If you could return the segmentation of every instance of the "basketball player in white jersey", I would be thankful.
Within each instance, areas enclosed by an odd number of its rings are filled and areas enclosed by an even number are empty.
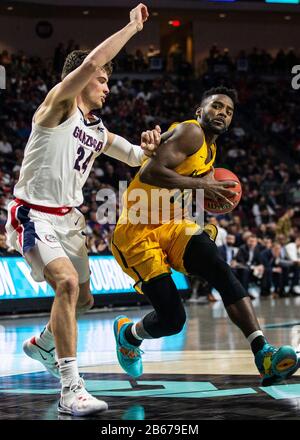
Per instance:
[[[55,295],[49,322],[41,334],[24,342],[24,350],[27,355],[43,363],[50,373],[61,379],[62,388],[58,412],[81,416],[108,409],[106,402],[96,399],[87,392],[79,375],[76,357],[77,335],[76,315],[93,307],[93,297],[90,291],[90,272],[84,234],[85,224],[84,217],[76,207],[83,203],[82,188],[87,179],[95,158],[103,153],[135,167],[140,166],[145,156],[142,148],[131,144],[123,138],[108,132],[101,120],[90,113],[94,109],[101,109],[109,92],[107,82],[111,71],[110,62],[131,37],[141,30],[148,17],[147,6],[140,4],[130,12],[130,21],[125,27],[96,47],[92,52],[74,51],[67,57],[62,74],[62,81],[51,90],[33,117],[32,131],[26,147],[19,180],[14,189],[15,198],[9,205],[6,229],[11,245],[24,256],[31,267],[32,277],[38,282],[46,280],[54,289]]]

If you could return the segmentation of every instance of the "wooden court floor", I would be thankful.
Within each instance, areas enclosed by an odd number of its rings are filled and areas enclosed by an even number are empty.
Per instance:
[[[186,305],[188,320],[182,332],[172,337],[146,341],[143,345],[144,374],[136,381],[131,381],[118,365],[115,352],[112,326],[114,317],[120,314],[120,310],[91,313],[82,318],[79,323],[78,357],[80,368],[88,389],[94,395],[108,402],[109,411],[89,418],[95,420],[262,420],[281,420],[300,419],[300,372],[283,385],[262,388],[252,355],[243,336],[228,319],[221,302],[205,305]],[[59,381],[49,375],[40,364],[26,357],[22,351],[22,340],[41,331],[47,320],[46,316],[41,317],[0,320],[0,420],[66,420],[74,418],[57,414],[57,406],[60,385]],[[277,345],[290,344],[298,348],[300,344],[300,298],[254,300],[254,305],[266,336],[271,343]],[[135,321],[149,311],[147,307],[121,310]]]

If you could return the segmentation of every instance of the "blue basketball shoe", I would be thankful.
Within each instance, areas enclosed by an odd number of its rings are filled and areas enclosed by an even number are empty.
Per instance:
[[[124,315],[121,315],[116,318],[114,322],[114,333],[116,341],[116,350],[119,363],[123,370],[127,373],[134,378],[139,377],[143,372],[143,368],[141,356],[143,352],[140,348],[131,344],[126,340],[124,332],[126,328],[132,321]]]
[[[276,348],[273,346],[266,343],[261,350],[256,353],[255,358],[255,363],[260,373],[262,380],[262,386],[270,386],[274,384],[277,384],[287,379],[295,373],[299,367],[298,362],[297,354],[293,347],[287,345]]]

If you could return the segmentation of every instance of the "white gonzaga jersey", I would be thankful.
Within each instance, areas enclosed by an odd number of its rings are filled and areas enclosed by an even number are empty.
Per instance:
[[[80,206],[83,202],[82,189],[88,177],[94,161],[103,151],[107,141],[107,131],[101,120],[97,118],[92,122],[86,122],[79,108],[71,117],[55,128],[46,128],[32,122],[32,131],[25,149],[19,180],[14,189],[14,196],[29,203],[49,207],[73,207]]]

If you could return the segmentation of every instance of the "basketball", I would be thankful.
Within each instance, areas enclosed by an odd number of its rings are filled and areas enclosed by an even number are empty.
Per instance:
[[[239,204],[242,194],[242,189],[241,184],[238,178],[234,173],[227,169],[223,168],[216,168],[214,171],[214,178],[219,181],[233,181],[238,183],[238,186],[229,189],[239,193],[239,194],[229,199],[234,202],[234,206],[229,205],[229,203],[225,201],[224,202],[220,201],[214,201],[210,199],[204,199],[204,209],[211,213],[218,214],[222,214],[230,212]]]

